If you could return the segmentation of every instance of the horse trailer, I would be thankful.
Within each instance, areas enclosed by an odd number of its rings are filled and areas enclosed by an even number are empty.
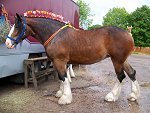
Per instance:
[[[1,0],[0,3],[4,5],[6,10],[8,13],[8,19],[13,26],[14,22],[14,17],[16,14],[17,13],[23,15],[24,12],[31,10],[31,11],[36,10],[40,10],[49,11],[59,15],[62,15],[64,18],[64,20],[69,21],[74,27],[79,28],[79,8],[77,4],[72,0],[43,0],[45,1],[37,0]],[[24,71],[23,62],[24,60],[29,58],[29,56],[33,57],[36,56],[40,56],[44,55],[45,51],[44,47],[33,37],[30,36],[20,44],[19,43],[15,49],[9,49],[6,47],[4,42],[2,43],[0,43],[0,78],[7,77],[5,76],[10,76],[16,74],[23,73]],[[0,29],[0,30],[4,30],[2,29]]]

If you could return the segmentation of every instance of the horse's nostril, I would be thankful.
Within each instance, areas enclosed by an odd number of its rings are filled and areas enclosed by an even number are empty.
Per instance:
[[[6,42],[6,46],[9,46],[9,44],[10,43]]]

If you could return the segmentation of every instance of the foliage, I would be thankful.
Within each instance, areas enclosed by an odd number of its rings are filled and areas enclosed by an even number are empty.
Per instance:
[[[128,13],[125,9],[126,8],[112,8],[114,9],[110,9],[108,13],[103,17],[103,25],[105,26],[109,26],[110,25],[120,27],[126,29],[127,23],[127,19],[129,14]]]
[[[130,14],[126,13],[128,12],[123,8],[116,8],[110,9],[108,13],[103,17],[103,25],[106,26],[111,25],[120,27],[124,29],[126,29],[127,26],[131,26],[133,27],[132,31],[132,35],[134,39],[135,43],[135,47],[136,46],[150,47],[150,26],[149,28],[150,24],[150,7],[145,5],[141,6],[143,7],[138,8],[133,12]]]
[[[0,44],[3,44],[5,41],[7,35],[8,35],[10,27],[6,22],[4,16],[0,16]]]
[[[102,26],[98,24],[95,25],[91,25],[93,26],[88,27],[88,30],[91,30],[96,28],[100,28]]]
[[[77,0],[77,4],[79,5],[80,11],[80,23],[79,21],[80,27],[84,28],[88,28],[92,23],[93,20],[91,19],[89,19],[91,15],[90,12],[90,8],[88,4],[87,4],[82,0]]]
[[[136,47],[137,46],[150,47],[150,7],[149,7],[145,5],[144,4],[141,8],[137,8],[134,12],[131,13],[128,19],[129,26],[130,25],[134,26],[133,27],[132,31],[132,35],[134,38]]]

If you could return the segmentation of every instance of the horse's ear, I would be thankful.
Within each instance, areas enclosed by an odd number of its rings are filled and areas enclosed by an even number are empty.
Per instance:
[[[21,22],[22,20],[19,14],[16,13],[16,18],[18,22]]]

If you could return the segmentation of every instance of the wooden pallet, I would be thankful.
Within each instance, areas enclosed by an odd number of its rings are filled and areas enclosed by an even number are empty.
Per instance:
[[[25,72],[24,70],[25,74],[24,73],[25,77],[24,75],[25,80],[24,78],[25,82],[25,86],[26,88],[28,87],[28,83],[33,83],[35,88],[36,89],[37,89],[38,79],[42,77],[45,77],[45,79],[48,79],[48,75],[49,75],[54,72],[56,72],[55,67],[54,69],[53,65],[50,65],[50,66],[40,70],[36,71],[35,68],[36,70],[35,66],[37,62],[38,63],[41,64],[45,62],[46,63],[50,62],[47,57],[39,57],[37,58],[32,58],[24,60],[24,68]],[[55,76],[54,73],[53,75]],[[41,65],[40,66],[41,68]]]

